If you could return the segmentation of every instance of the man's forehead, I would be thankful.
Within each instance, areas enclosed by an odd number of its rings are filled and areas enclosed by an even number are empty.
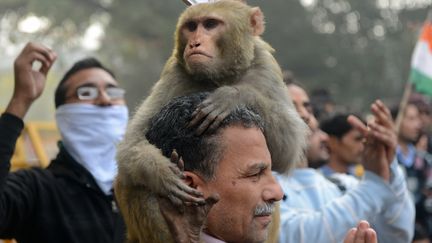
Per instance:
[[[309,101],[309,97],[304,89],[299,86],[295,85],[296,84],[292,84],[288,86],[287,85],[287,89],[289,94],[295,103],[296,102],[300,102]]]
[[[227,160],[227,166],[236,166],[238,170],[244,171],[250,169],[259,168],[269,166],[271,162],[271,158],[266,144],[264,135],[260,129],[255,127],[249,128],[245,128],[241,126],[232,126],[225,128],[221,134],[221,138],[224,145],[224,153],[223,160]]]
[[[89,69],[84,69],[77,72],[70,76],[68,80],[66,80],[65,85],[72,87],[76,87],[84,85],[94,84],[95,86],[100,85],[104,86],[109,84],[117,86],[117,81],[106,71],[100,68],[87,68]]]
[[[348,132],[344,134],[344,137],[350,136],[354,138],[361,137],[363,137],[362,133],[358,130],[354,128],[352,128],[352,129],[348,131]]]

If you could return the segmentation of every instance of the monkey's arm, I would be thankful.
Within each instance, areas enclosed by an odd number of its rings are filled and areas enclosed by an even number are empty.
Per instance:
[[[175,243],[200,243],[200,236],[208,214],[213,205],[219,201],[219,194],[214,193],[205,199],[205,203],[200,205],[196,204],[188,203],[180,210],[168,200],[162,197],[158,198],[159,209],[167,224]],[[174,151],[171,155],[171,161],[176,164],[182,173],[184,170],[184,163],[182,158]]]
[[[200,243],[200,236],[209,212],[213,205],[219,200],[219,196],[216,194],[214,194],[205,199],[205,205],[186,205],[183,212],[179,212],[177,208],[173,207],[173,204],[168,200],[164,198],[159,198],[158,200],[161,213],[166,221],[175,243]]]
[[[126,149],[119,145],[118,161],[119,159],[119,171],[117,179],[118,183],[125,185],[135,186],[139,185],[144,186],[152,192],[162,196],[168,197],[175,205],[180,205],[184,202],[202,203],[201,193],[183,183],[182,179],[183,175],[179,170],[175,164],[170,163],[168,159],[163,156],[160,151],[146,140],[143,140]],[[121,157],[125,155],[127,157]]]
[[[201,194],[194,189],[189,187],[182,182],[181,178],[182,174],[176,169],[176,165],[171,163],[168,158],[164,157],[159,149],[149,143],[145,136],[148,126],[150,120],[169,100],[178,95],[182,95],[181,90],[181,83],[176,86],[175,81],[161,78],[153,88],[151,93],[136,112],[129,125],[123,141],[119,144],[117,153],[118,171],[117,183],[130,186],[144,186],[152,192],[162,196],[169,196],[173,203],[180,204],[184,201],[187,202],[202,202],[203,200],[198,198]]]
[[[215,90],[198,108],[194,113],[194,117],[191,122],[190,126],[200,125],[197,131],[202,133],[208,129],[214,129],[218,127],[223,120],[236,106],[243,105],[251,108],[258,112],[265,122],[265,127],[264,131],[267,143],[272,156],[272,170],[282,173],[286,173],[297,163],[301,161],[304,155],[303,151],[306,146],[306,138],[309,130],[296,111],[283,83],[281,71],[276,61],[268,50],[261,45],[257,47],[253,64],[241,78],[230,86],[223,86]]]
[[[255,52],[255,59],[244,75],[233,81],[232,85],[226,85],[218,88],[204,101],[198,107],[194,113],[190,126],[195,126],[199,124],[196,134],[201,134],[208,129],[212,130],[216,129],[227,115],[237,106],[246,106],[260,110],[262,108],[267,105],[272,105],[276,103],[289,103],[285,94],[281,71],[277,63],[269,51],[263,46],[258,46]]]

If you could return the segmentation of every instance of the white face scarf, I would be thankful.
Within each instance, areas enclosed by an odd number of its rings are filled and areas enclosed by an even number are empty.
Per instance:
[[[128,108],[124,105],[102,106],[98,106],[91,104],[75,104],[65,104],[58,107],[56,111],[56,117],[57,123],[62,139],[65,148],[72,157],[92,174],[95,180],[104,193],[108,195],[111,194],[112,184],[117,172],[117,164],[115,159],[116,153],[116,146],[123,137],[127,126],[128,118]]]

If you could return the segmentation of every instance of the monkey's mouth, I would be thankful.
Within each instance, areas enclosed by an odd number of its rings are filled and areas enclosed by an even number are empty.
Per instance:
[[[199,51],[192,51],[194,52],[190,52],[188,56],[190,57],[194,56],[198,56],[199,55],[204,56],[210,58],[212,57],[206,53]]]

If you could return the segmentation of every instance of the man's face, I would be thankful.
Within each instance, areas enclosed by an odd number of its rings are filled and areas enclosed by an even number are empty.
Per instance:
[[[405,141],[411,143],[415,142],[417,139],[420,133],[422,127],[419,112],[417,107],[411,104],[410,104],[406,106],[405,115],[401,122],[400,133],[399,137]]]
[[[259,209],[264,209],[266,204],[271,205],[282,199],[283,195],[281,188],[272,174],[271,169],[271,159],[264,135],[258,128],[244,128],[240,126],[233,126],[222,129],[221,134],[222,148],[224,149],[222,158],[218,165],[215,174],[215,178],[206,182],[198,189],[202,191],[207,198],[213,191],[219,194],[220,198],[219,202],[215,204],[209,213],[205,230],[208,234],[228,242],[243,242],[248,243],[263,242],[267,239],[268,227],[271,221],[271,210],[263,210],[258,214]]]
[[[113,105],[125,105],[125,100],[122,98],[110,98],[109,89],[114,87],[118,87],[118,83],[109,73],[102,69],[98,68],[87,68],[89,69],[84,69],[72,75],[65,83],[66,87],[67,87],[65,103],[84,103],[98,105],[102,106]],[[79,89],[83,87],[92,87],[96,88],[98,93],[96,99],[87,100],[83,100],[78,97],[77,92],[78,88]]]
[[[292,84],[287,86],[289,96],[291,97],[295,107],[300,116],[305,122],[308,126],[312,115],[312,109],[310,101],[308,96],[305,91],[301,87]]]
[[[317,168],[325,164],[329,158],[329,154],[327,146],[328,138],[329,138],[327,134],[320,129],[318,128],[314,128],[316,129],[311,129],[312,133],[310,134],[308,146],[306,153],[306,155],[309,165],[309,167],[316,168]]]
[[[319,129],[318,122],[312,112],[312,109],[309,98],[306,92],[301,87],[292,84],[288,86],[288,91],[291,98],[295,106],[297,111],[302,118],[308,125],[311,130],[308,142],[308,147],[306,153],[307,158],[309,166],[315,168],[325,161],[329,159],[329,153],[326,144],[328,137],[326,133]]]
[[[361,163],[361,157],[364,149],[363,138],[362,134],[356,129],[352,129],[343,136],[339,138],[332,136],[329,137],[328,145],[332,155],[333,156],[343,163],[348,165]]]

